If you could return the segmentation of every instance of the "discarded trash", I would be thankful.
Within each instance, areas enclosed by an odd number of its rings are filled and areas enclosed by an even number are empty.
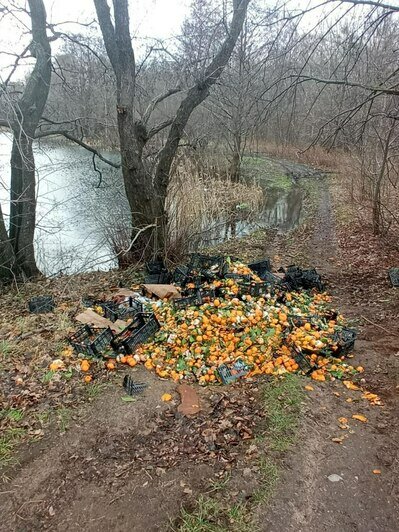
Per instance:
[[[126,391],[129,395],[134,395],[139,394],[144,392],[144,391],[148,386],[148,384],[144,383],[135,382],[129,375],[125,375],[123,381],[123,386]]]
[[[55,307],[55,303],[52,296],[38,296],[30,299],[28,303],[29,311],[33,313],[48,313],[53,311]]]
[[[136,315],[133,321],[118,335],[112,340],[111,344],[116,351],[122,351],[127,354],[132,354],[139,345],[149,340],[160,328],[159,322],[158,321],[153,313],[141,313]]]
[[[165,299],[175,298],[179,298],[181,294],[179,290],[174,285],[166,284],[143,284],[143,293],[149,297],[156,297],[162,300]]]
[[[328,480],[331,482],[338,482],[344,479],[340,476],[336,474],[332,474],[328,476]]]
[[[107,349],[110,349],[112,338],[113,340],[113,334],[110,328],[100,329],[91,328],[89,325],[85,325],[69,338],[70,343],[78,353],[82,353],[91,356],[102,356]]]
[[[240,359],[237,359],[230,367],[225,364],[220,365],[217,371],[219,377],[224,384],[229,384],[239,379],[239,378],[248,374],[251,368]]]
[[[183,384],[178,386],[177,390],[181,397],[181,403],[178,407],[178,411],[184,415],[194,415],[198,413],[200,409],[198,393],[196,391],[193,387],[186,384]]]
[[[254,272],[259,275],[260,278],[263,279],[263,275],[265,275],[269,272],[271,272],[271,263],[269,259],[265,259],[263,260],[254,262],[249,264],[248,267]]]
[[[388,271],[388,275],[391,283],[393,287],[398,288],[399,286],[399,268],[392,268]]]
[[[126,327],[127,323],[121,320],[118,320],[114,322],[100,315],[90,308],[88,308],[83,312],[82,312],[75,317],[76,320],[80,322],[96,328],[105,328],[109,327],[114,332],[118,333]]]
[[[334,378],[345,378],[354,387],[349,378],[358,371],[342,359],[353,349],[356,331],[347,327],[342,316],[328,307],[329,295],[315,292],[322,287],[319,274],[314,269],[304,270],[295,266],[288,267],[286,272],[275,274],[270,271],[270,261],[266,259],[251,263],[256,272],[242,262],[226,257],[192,254],[189,264],[176,268],[173,277],[176,283],[179,278],[180,286],[165,284],[142,285],[144,296],[137,296],[137,292],[120,291],[109,301],[100,303],[100,311],[114,319],[116,314],[126,312],[126,322],[119,319],[114,322],[88,308],[76,318],[82,322],[101,327],[108,329],[102,346],[97,342],[103,338],[91,337],[85,327],[71,340],[76,349],[88,356],[97,356],[111,347],[117,353],[116,360],[107,360],[115,366],[119,363],[135,366],[139,362],[162,378],[197,380],[201,384],[222,382],[231,383],[241,377],[299,372],[311,375],[312,379],[319,381]],[[160,263],[151,263],[146,267],[152,276],[162,271]]]
[[[323,291],[323,284],[320,276],[315,269],[304,270],[298,266],[292,265],[287,268],[283,281],[289,288],[291,290],[306,289],[310,289],[314,288],[319,291]]]
[[[357,330],[345,327],[343,327],[335,333],[333,339],[337,346],[336,355],[346,355],[351,352],[354,348],[355,341],[357,336]]]

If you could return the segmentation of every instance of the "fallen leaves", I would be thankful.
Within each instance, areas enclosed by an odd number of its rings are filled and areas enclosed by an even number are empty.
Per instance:
[[[368,421],[367,417],[361,414],[353,414],[352,417],[354,419],[364,423],[367,423]]]
[[[351,381],[347,380],[342,381],[342,382],[345,387],[350,390],[360,390],[360,387],[356,385]]]
[[[255,430],[265,417],[264,409],[257,395],[259,390],[250,383],[245,383],[245,387],[229,389],[229,393],[214,393],[206,398],[201,397],[201,409],[196,416],[176,416],[176,411],[168,408],[154,414],[143,432],[136,431],[132,437],[131,433],[118,444],[118,452],[123,452],[141,467],[171,467],[188,461],[196,463],[211,462],[230,470],[232,464],[246,456],[250,460],[257,456],[258,447],[250,442],[254,437]],[[250,445],[240,448],[244,442],[249,442]]]
[[[333,442],[337,443],[342,444],[342,443],[345,438],[344,436],[340,437],[336,437],[332,438],[332,442]]]

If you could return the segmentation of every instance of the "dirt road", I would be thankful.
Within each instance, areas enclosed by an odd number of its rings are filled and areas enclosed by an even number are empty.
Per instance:
[[[389,307],[390,301],[385,301],[387,313],[391,312],[392,320],[383,320],[385,331],[361,319],[359,340],[356,345],[356,363],[365,367],[365,387],[375,390],[384,398],[385,407],[367,406],[362,402],[346,402],[346,399],[357,397],[339,383],[322,387],[311,393],[300,438],[295,450],[286,461],[286,470],[273,504],[264,517],[261,529],[271,532],[289,531],[318,532],[392,532],[399,529],[398,512],[398,410],[397,393],[399,358],[399,328],[395,326],[395,310]],[[337,306],[348,317],[358,321],[360,315],[374,322],[379,320],[370,299],[377,296],[358,291],[358,286],[348,269],[348,263],[353,259],[351,255],[344,256],[337,240],[328,184],[322,180],[319,184],[319,205],[313,234],[308,243],[308,255],[311,261],[328,281]],[[368,420],[367,424],[356,421],[351,416],[358,413],[364,414]],[[341,430],[338,421],[340,417],[348,418],[349,429]],[[340,480],[333,482],[328,479],[332,475],[338,475]],[[331,441],[344,436],[342,444]],[[387,283],[383,283],[385,291],[389,290]],[[372,470],[380,470],[382,474],[375,474]],[[370,284],[376,279],[368,279]]]

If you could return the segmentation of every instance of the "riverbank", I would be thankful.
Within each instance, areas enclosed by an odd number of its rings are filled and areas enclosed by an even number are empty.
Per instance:
[[[168,469],[154,462],[151,471],[140,473],[132,469],[127,455],[121,452],[140,429],[140,448],[147,446],[145,431],[154,431],[158,414],[168,408],[159,397],[174,390],[173,382],[160,380],[142,368],[134,369],[136,378],[151,385],[144,398],[132,403],[121,401],[121,374],[99,372],[92,384],[84,386],[78,373],[56,379],[48,373],[48,362],[65,347],[64,338],[71,327],[82,294],[100,295],[115,287],[138,279],[139,272],[102,272],[55,279],[21,287],[2,296],[1,347],[3,419],[7,416],[2,438],[4,484],[0,487],[3,512],[2,530],[18,530],[22,525],[32,530],[58,530],[95,529],[166,530],[171,522],[175,530],[275,531],[304,529],[319,532],[321,522],[326,531],[349,530],[356,524],[357,530],[394,531],[395,523],[393,487],[397,472],[394,411],[397,405],[396,392],[399,303],[397,293],[387,282],[386,269],[399,263],[399,256],[370,234],[369,227],[359,224],[348,207],[339,178],[315,179],[307,196],[307,218],[288,234],[271,229],[217,246],[220,252],[237,254],[246,260],[270,256],[274,267],[291,263],[317,267],[327,281],[336,306],[356,324],[360,331],[353,364],[365,366],[364,378],[368,388],[382,396],[385,407],[367,406],[340,383],[312,383],[313,391],[304,390],[305,382],[293,381],[273,392],[267,382],[252,386],[200,389],[205,403],[213,393],[225,393],[230,401],[239,401],[244,391],[266,415],[247,445],[239,449],[245,459],[232,469],[193,460],[180,462]],[[53,315],[31,316],[26,311],[26,299],[44,292],[53,294],[59,306]],[[338,417],[350,419],[348,431],[339,428]],[[354,422],[351,417],[355,413],[366,415],[368,423]],[[14,379],[21,373],[26,384],[22,390]],[[335,484],[327,479],[332,473],[342,478]],[[280,449],[277,442],[285,441],[288,433],[290,442]],[[332,440],[347,435],[341,443]]]

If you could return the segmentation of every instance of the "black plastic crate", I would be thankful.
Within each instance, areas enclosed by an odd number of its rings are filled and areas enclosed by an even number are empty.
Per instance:
[[[260,282],[256,283],[251,283],[249,290],[249,294],[255,297],[260,297],[266,295],[271,292],[270,291],[270,284],[266,282]]]
[[[225,257],[221,256],[211,256],[194,253],[196,254],[191,254],[190,259],[189,268],[191,273],[195,273],[200,274],[206,278],[210,279],[222,276],[224,274],[226,261]]]
[[[38,296],[30,299],[28,303],[28,307],[30,312],[35,313],[48,313],[53,311],[55,307],[55,303],[52,296]]]
[[[130,297],[128,301],[124,303],[118,305],[118,310],[117,310],[119,318],[124,320],[129,318],[133,318],[136,314],[143,313],[143,304],[140,302]]]
[[[107,302],[102,302],[97,304],[103,309],[103,316],[113,322],[115,322],[118,318],[118,305],[112,301],[105,301]]]
[[[288,267],[285,273],[284,281],[288,286],[290,290],[311,289],[316,289],[319,291],[323,291],[324,287],[320,276],[315,269],[304,270],[297,266],[293,265]]]
[[[180,298],[173,299],[173,304],[175,309],[181,309],[186,308],[192,306],[198,306],[202,304],[201,298],[199,297],[198,293],[195,293],[195,294]]]
[[[393,287],[398,288],[399,286],[399,268],[391,268],[388,272],[388,276],[391,283]]]
[[[142,313],[136,313],[131,322],[126,328],[116,335],[114,337],[111,344],[113,348],[117,351],[123,348],[123,342],[129,339],[133,335],[141,328],[145,325],[146,321],[152,316],[152,314]]]
[[[172,276],[168,271],[168,270],[165,269],[161,271],[161,272],[148,275],[144,280],[145,284],[169,284],[171,280]]]
[[[183,287],[187,284],[189,278],[190,270],[188,266],[181,265],[177,267],[176,267],[173,273],[172,277],[172,281],[177,284]]]
[[[201,302],[202,303],[206,303],[212,301],[216,296],[215,289],[209,288],[200,288],[198,291],[198,297]]]
[[[349,354],[354,348],[355,342],[357,335],[357,331],[352,328],[343,328],[339,331],[335,332],[333,336],[333,340],[337,345],[338,349],[333,353],[336,355],[341,355],[341,356]]]
[[[144,390],[148,387],[148,383],[140,383],[133,380],[129,375],[125,375],[124,379],[123,380],[123,386],[126,392],[130,395],[136,395],[144,392]]]
[[[321,292],[322,291],[324,290],[324,286],[322,282],[321,276],[319,275],[315,269],[311,269],[307,270],[303,270],[302,277],[302,284],[305,289],[315,289]]]
[[[262,274],[263,275],[267,272],[271,272],[271,263],[269,259],[265,259],[258,261],[248,264],[248,267],[260,277],[262,278]]]
[[[131,335],[127,338],[121,342],[124,349],[127,354],[132,354],[140,344],[144,343],[150,339],[160,329],[160,325],[154,314],[151,317],[147,319],[144,325]]]
[[[82,353],[91,356],[99,356],[108,348],[109,348],[114,337],[113,333],[110,328],[101,329],[93,328],[88,325],[85,325],[69,338],[70,343],[78,353]]]
[[[273,287],[283,288],[284,284],[282,279],[278,276],[270,272],[265,272],[262,276],[262,281]]]
[[[159,274],[166,269],[164,262],[161,258],[160,260],[151,261],[146,263],[146,269],[149,274]]]
[[[298,365],[301,371],[305,373],[306,374],[308,374],[314,370],[314,369],[306,355],[300,350],[296,348],[294,350],[294,357],[293,357],[295,361]]]

